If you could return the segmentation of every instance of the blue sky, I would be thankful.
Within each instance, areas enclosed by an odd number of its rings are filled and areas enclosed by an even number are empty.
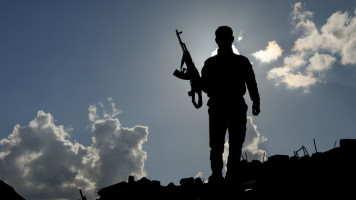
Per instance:
[[[0,139],[0,178],[11,185],[27,199],[77,198],[77,188],[81,187],[90,196],[94,197],[97,189],[126,179],[132,173],[138,178],[144,176],[153,180],[160,180],[163,185],[173,182],[177,184],[182,177],[201,176],[206,179],[210,174],[208,139],[208,117],[205,93],[203,97],[203,107],[198,110],[194,108],[187,93],[190,89],[189,83],[173,76],[174,70],[179,68],[182,53],[175,34],[175,28],[183,31],[182,38],[191,54],[197,68],[201,70],[204,62],[217,47],[214,40],[214,30],[221,25],[228,25],[233,28],[235,37],[234,45],[239,53],[248,57],[253,64],[261,97],[261,114],[256,117],[251,114],[251,103],[247,93],[245,97],[249,107],[248,137],[244,148],[249,160],[277,154],[291,155],[304,144],[310,154],[314,153],[313,138],[319,151],[326,151],[334,147],[334,142],[344,138],[355,138],[355,131],[356,73],[356,5],[352,0],[338,1],[284,1],[135,1],[16,1],[0,1],[0,90],[1,94]],[[52,194],[48,187],[51,183],[54,188]]]

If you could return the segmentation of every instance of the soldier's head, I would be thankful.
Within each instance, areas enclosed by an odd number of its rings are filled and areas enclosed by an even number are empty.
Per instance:
[[[216,29],[215,34],[216,37],[215,40],[219,47],[220,48],[231,48],[231,46],[234,40],[233,31],[229,26],[220,26]]]

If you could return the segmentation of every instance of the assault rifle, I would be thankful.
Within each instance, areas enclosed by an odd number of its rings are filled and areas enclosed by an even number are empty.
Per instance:
[[[182,42],[180,37],[181,31],[176,30],[176,34],[178,38],[180,44],[183,51],[183,54],[181,62],[180,70],[176,69],[173,74],[175,76],[178,78],[185,80],[190,80],[191,89],[188,93],[189,96],[191,96],[193,105],[198,109],[202,106],[202,92],[200,86],[200,75],[198,71],[193,62],[189,52],[186,47],[185,43]],[[195,94],[199,95],[198,96],[198,104],[195,100]],[[183,67],[184,63],[186,64],[186,68]]]

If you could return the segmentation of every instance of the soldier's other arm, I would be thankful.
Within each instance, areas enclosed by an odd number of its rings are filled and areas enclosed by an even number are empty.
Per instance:
[[[252,114],[256,116],[260,113],[260,96],[258,90],[257,84],[252,66],[248,60],[247,61],[247,70],[246,83],[250,97],[253,102],[252,109]]]

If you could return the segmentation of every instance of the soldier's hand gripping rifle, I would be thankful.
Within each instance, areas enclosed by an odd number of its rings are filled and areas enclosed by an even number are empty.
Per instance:
[[[193,62],[189,52],[186,47],[185,42],[184,44],[181,40],[180,35],[183,31],[180,32],[176,29],[176,34],[178,38],[180,44],[183,51],[183,56],[181,62],[180,70],[175,70],[173,74],[175,76],[178,78],[185,80],[190,80],[191,89],[188,93],[189,96],[191,96],[193,105],[198,109],[202,106],[202,92],[200,86],[200,75],[198,71]],[[195,94],[199,95],[198,96],[198,104],[195,100]],[[186,68],[183,68],[184,63],[186,64]]]

